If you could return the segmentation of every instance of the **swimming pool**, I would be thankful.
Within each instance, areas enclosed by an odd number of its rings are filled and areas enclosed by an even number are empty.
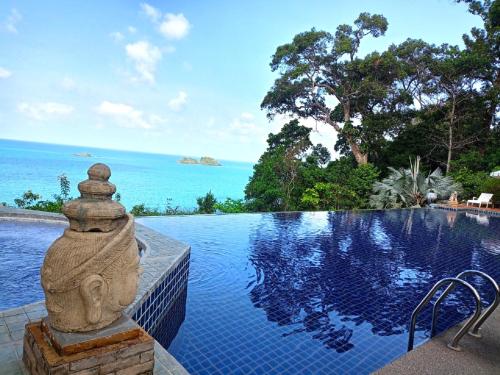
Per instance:
[[[36,302],[45,299],[40,283],[40,269],[46,252],[51,243],[62,234],[67,225],[63,222],[10,220],[0,219],[0,311],[30,303]]]
[[[192,246],[190,273],[185,306],[177,307],[178,315],[171,318],[181,325],[171,332],[157,332],[155,337],[193,374],[323,374],[342,373],[363,374],[376,370],[406,352],[409,315],[434,282],[446,276],[453,276],[466,269],[480,269],[500,281],[500,218],[428,209],[359,212],[248,214],[239,215],[142,218],[139,222],[169,236],[188,243]],[[472,311],[467,292],[458,291],[449,296],[440,316],[440,330],[460,321]],[[427,338],[430,322],[429,310],[418,320],[417,343]],[[491,300],[492,294],[487,285],[472,279],[485,300]]]

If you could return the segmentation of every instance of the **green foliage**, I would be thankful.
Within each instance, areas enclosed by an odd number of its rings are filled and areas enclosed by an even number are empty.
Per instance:
[[[374,193],[370,198],[370,205],[375,208],[382,209],[382,208],[419,207],[426,204],[428,194],[433,193],[437,195],[438,199],[447,199],[453,191],[461,192],[461,186],[457,183],[449,176],[443,176],[439,167],[427,176],[420,170],[420,159],[418,156],[414,163],[410,160],[410,169],[398,169],[390,168],[391,172],[388,177],[379,182],[375,182],[373,186]]]
[[[499,178],[495,178],[489,177],[484,180],[482,185],[481,188],[481,193],[489,193],[493,194],[492,201],[493,202],[495,206],[499,204],[500,204],[500,180]]]
[[[182,209],[178,206],[173,207],[171,204],[172,199],[168,198],[164,208],[163,209],[148,207],[143,203],[134,205],[130,211],[131,214],[138,217],[143,216],[158,216],[179,215],[190,215],[196,213],[195,211]]]
[[[356,193],[348,188],[340,184],[319,182],[315,184],[313,188],[308,188],[302,196],[301,201],[304,207],[304,208],[316,210],[336,210],[352,206],[356,199]]]
[[[459,198],[462,200],[471,199],[475,196],[477,197],[481,192],[483,185],[484,181],[488,178],[488,173],[482,171],[474,172],[466,167],[462,167],[459,169],[454,171],[450,174],[457,183],[460,183],[463,189],[463,192]]]
[[[62,208],[65,202],[71,199],[69,196],[70,188],[70,181],[64,173],[57,177],[59,183],[60,193],[53,195],[53,200],[43,200],[41,195],[34,193],[30,190],[26,191],[20,198],[13,199],[16,206],[20,208],[35,210],[50,212],[60,213],[62,212]]]
[[[70,191],[70,182],[67,176],[64,173],[58,176],[58,180],[60,185],[60,196],[61,200],[68,200]]]
[[[243,199],[237,199],[237,200],[229,198],[225,198],[227,199],[223,202],[217,202],[214,206],[215,210],[219,211],[223,213],[243,213],[248,212],[248,208],[246,204]]]
[[[271,70],[279,72],[279,76],[262,101],[261,108],[266,110],[269,118],[273,118],[277,114],[289,114],[304,118],[312,118],[330,125],[342,136],[349,151],[353,153],[358,163],[363,164],[367,162],[364,150],[364,142],[371,137],[364,133],[365,128],[353,124],[353,118],[370,111],[376,104],[384,99],[394,79],[393,59],[374,52],[363,58],[357,56],[361,40],[370,35],[376,38],[385,34],[388,24],[386,19],[381,15],[374,15],[364,12],[354,22],[354,26],[344,24],[338,26],[334,35],[327,32],[313,29],[296,35],[291,42],[278,47],[271,61]],[[342,103],[334,108],[330,107],[329,103],[335,101]]]
[[[198,212],[204,214],[211,214],[215,212],[215,206],[217,202],[216,198],[215,197],[211,191],[210,191],[203,197],[197,197]]]
[[[373,187],[373,185],[379,177],[380,173],[378,169],[373,164],[364,164],[366,165],[361,165],[354,169],[347,180],[346,185],[347,188],[354,193],[354,197],[352,205],[353,208],[370,208],[369,197]]]
[[[149,208],[151,207],[146,207],[144,203],[140,203],[142,204],[134,205],[130,211],[131,214],[138,217],[143,216],[158,216],[162,215],[162,212],[157,209]]]
[[[42,197],[38,194],[34,193],[31,190],[25,191],[22,196],[22,197],[14,199],[14,201],[17,207],[25,209],[29,209],[33,204],[41,198]]]

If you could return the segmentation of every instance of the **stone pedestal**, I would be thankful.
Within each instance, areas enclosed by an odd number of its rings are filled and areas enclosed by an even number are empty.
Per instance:
[[[89,375],[106,374],[126,375],[152,374],[154,365],[154,339],[128,317],[123,317],[116,322],[106,328],[91,332],[83,333],[68,333],[55,330],[47,324],[47,319],[26,325],[23,350],[23,361],[29,373],[46,375],[59,374]]]

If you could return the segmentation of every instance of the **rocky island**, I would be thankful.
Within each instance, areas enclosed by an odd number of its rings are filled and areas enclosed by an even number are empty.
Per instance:
[[[84,157],[88,158],[92,157],[92,154],[91,154],[87,152],[82,152],[78,153],[74,153],[73,156],[80,157]]]
[[[184,156],[181,160],[177,161],[182,164],[192,164],[190,165],[197,164],[211,166],[219,166],[223,165],[221,164],[215,159],[211,157],[205,156],[200,158],[200,160],[197,160],[193,158],[185,157]]]

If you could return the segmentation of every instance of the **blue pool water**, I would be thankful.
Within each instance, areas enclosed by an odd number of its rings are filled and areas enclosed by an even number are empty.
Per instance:
[[[86,178],[87,169],[93,164],[99,162],[108,164],[112,171],[111,181],[115,184],[122,197],[122,202],[129,210],[133,205],[144,203],[149,207],[163,209],[168,202],[173,207],[192,209],[196,207],[196,198],[204,195],[211,190],[219,201],[229,197],[235,199],[243,198],[245,186],[252,172],[252,163],[221,161],[222,167],[214,167],[199,165],[184,165],[177,162],[181,156],[144,153],[38,143],[0,140],[0,202],[5,202],[10,205],[14,205],[14,199],[19,197],[28,190],[41,194],[44,199],[51,199],[53,195],[59,193],[58,176],[65,173],[71,182],[71,195],[78,198],[77,184]],[[93,154],[90,158],[73,156],[82,152]]]
[[[409,318],[416,305],[434,283],[445,276],[453,276],[466,269],[483,270],[500,282],[500,218],[436,210],[419,209],[363,212],[248,214],[244,215],[143,218],[140,222],[160,232],[191,244],[192,248],[190,275],[185,306],[177,307],[171,321],[178,323],[176,327],[164,329],[176,333],[174,338],[166,332],[157,332],[156,336],[191,374],[363,374],[376,370],[406,352]],[[470,295],[460,290],[448,297],[440,316],[440,330],[450,326],[471,313]],[[428,338],[430,319],[428,308],[418,324],[417,344]],[[486,301],[491,300],[492,294],[487,285],[473,278],[472,282]]]
[[[44,295],[40,283],[40,269],[46,252],[51,243],[62,234],[67,225],[63,223],[52,222],[20,221],[0,220],[0,311],[39,301],[43,299]]]

